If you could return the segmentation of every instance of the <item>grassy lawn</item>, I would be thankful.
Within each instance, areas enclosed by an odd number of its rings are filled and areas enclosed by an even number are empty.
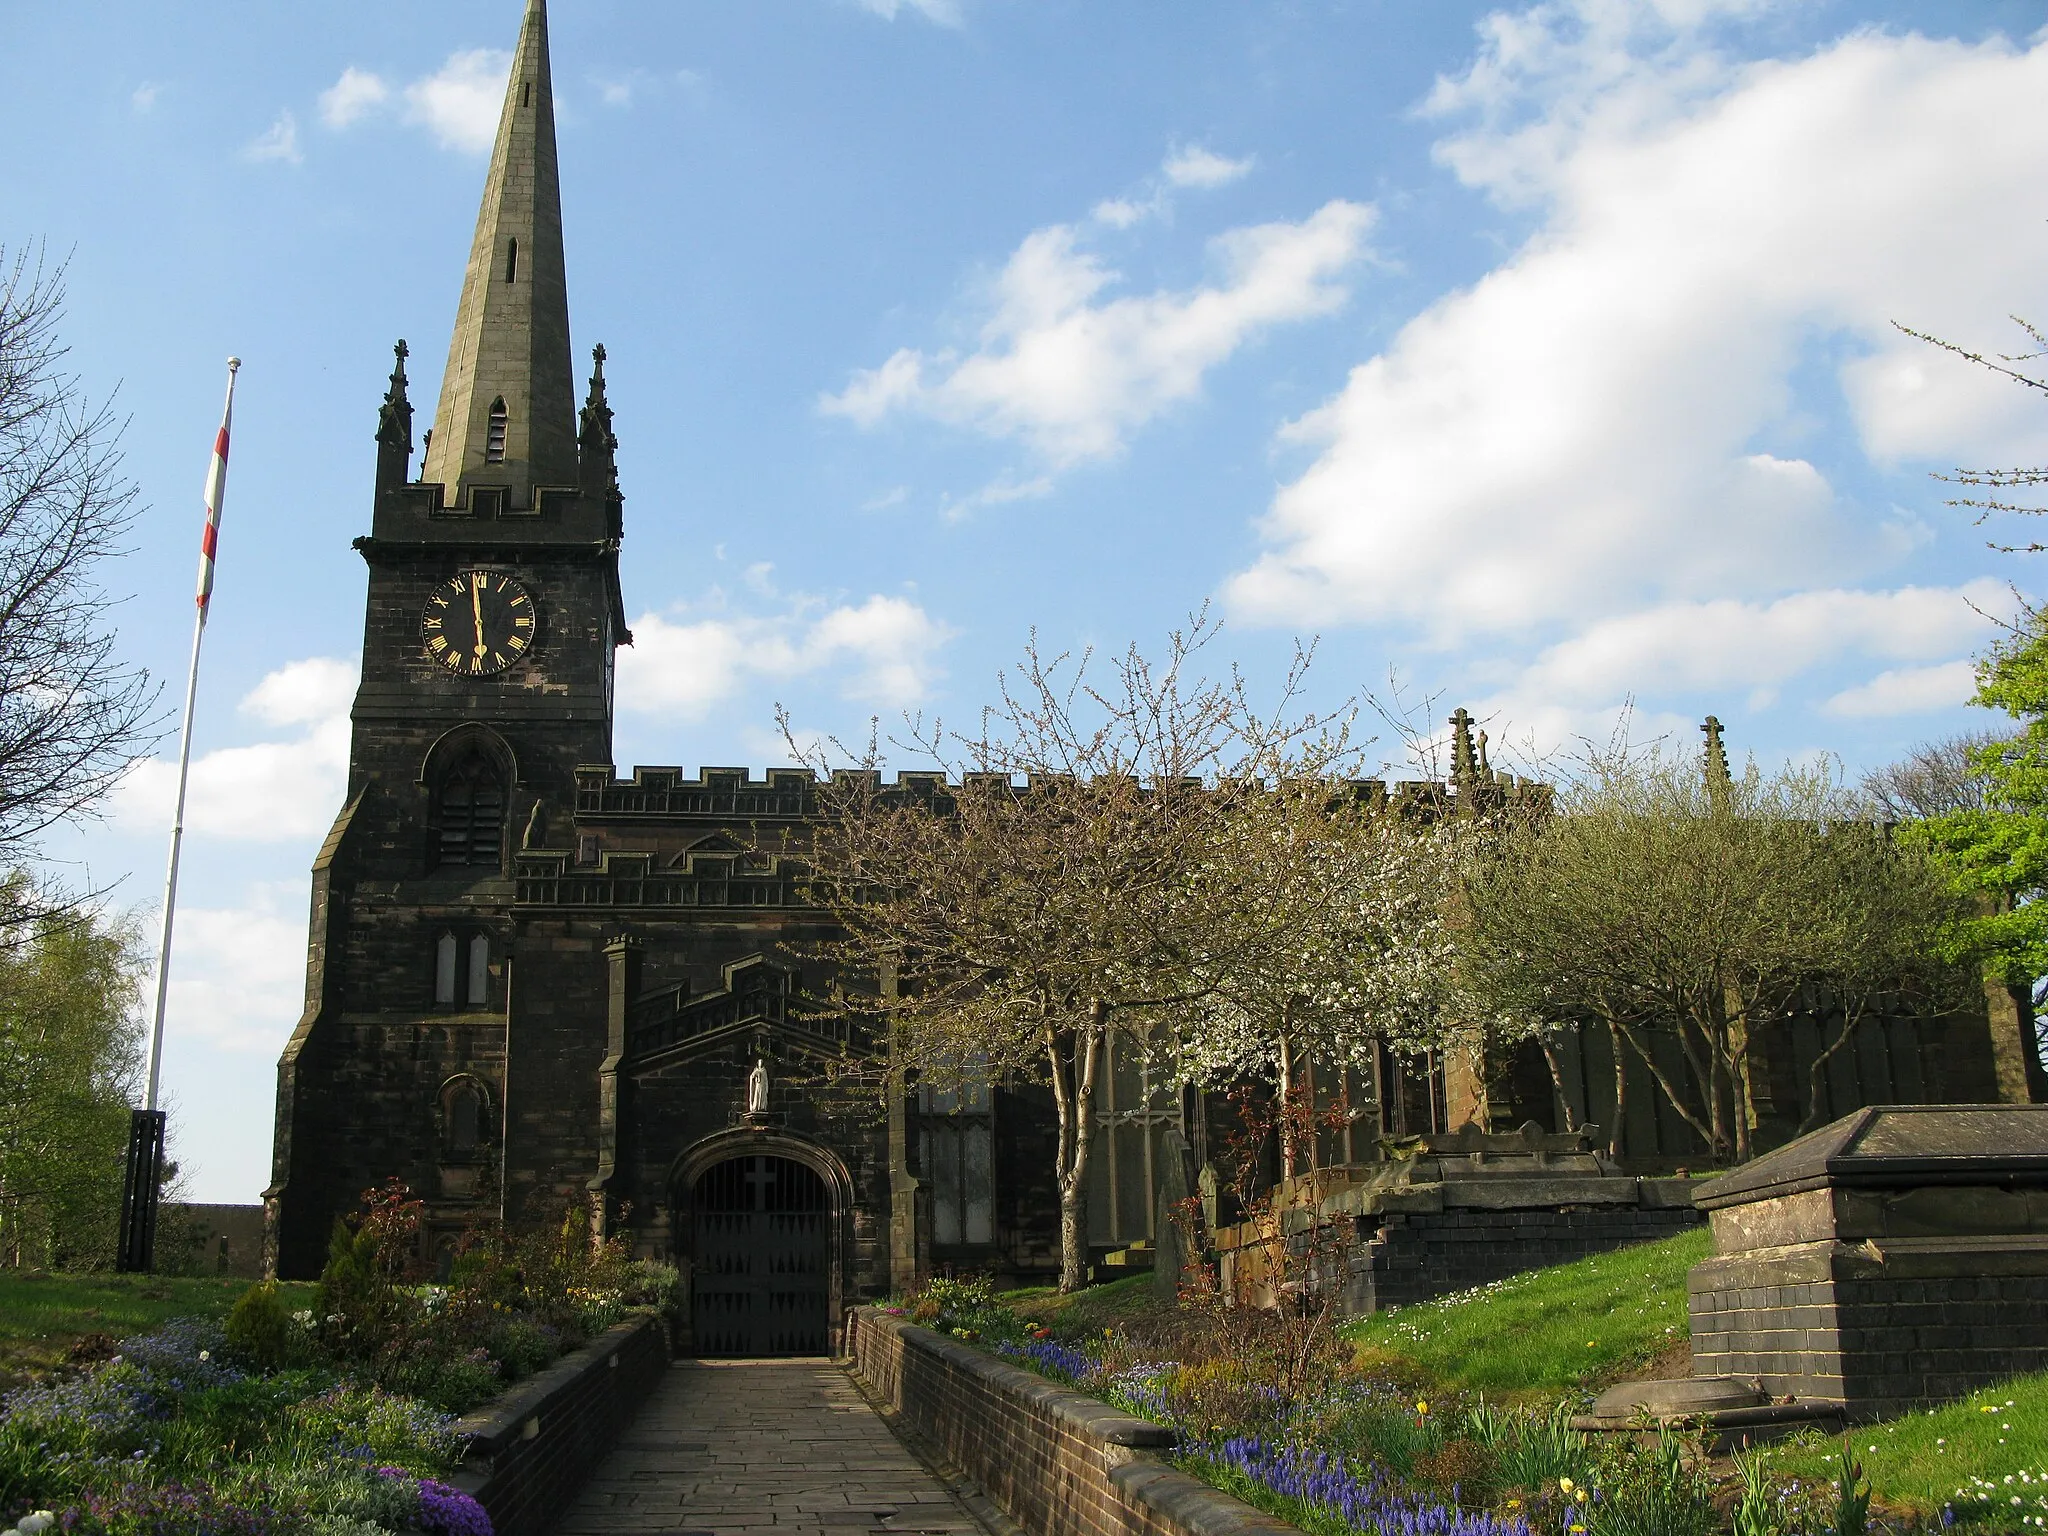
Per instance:
[[[1160,1310],[1151,1272],[1143,1272],[1062,1296],[1055,1286],[1022,1288],[1001,1293],[999,1299],[1033,1323],[1053,1328],[1056,1333],[1069,1337],[1098,1334],[1105,1328],[1124,1326]]]
[[[1833,1477],[1836,1457],[1845,1437],[1852,1444],[1874,1493],[1887,1505],[1928,1515],[1943,1505],[1986,1496],[2009,1512],[2007,1519],[2048,1514],[2048,1374],[2035,1374],[1973,1394],[1965,1401],[1886,1423],[1859,1427],[1848,1435],[1824,1439],[1815,1435],[1765,1448],[1763,1453],[1773,1472],[1816,1480]],[[1996,1484],[1995,1493],[1979,1485]]]
[[[1442,1385],[1508,1400],[1546,1400],[1648,1373],[1684,1375],[1689,1367],[1685,1279],[1687,1270],[1710,1253],[1710,1236],[1703,1228],[1668,1239],[1517,1276],[1469,1291],[1361,1319],[1344,1327],[1364,1364],[1396,1367]]]
[[[61,1363],[76,1340],[96,1333],[119,1338],[145,1332],[173,1317],[223,1317],[251,1282],[234,1278],[181,1278],[112,1274],[62,1274],[0,1269],[0,1383]],[[281,1286],[289,1305],[310,1306],[314,1285],[303,1283]]]

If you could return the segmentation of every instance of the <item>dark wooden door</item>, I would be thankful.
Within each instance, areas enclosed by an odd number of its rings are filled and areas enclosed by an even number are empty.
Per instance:
[[[826,1186],[816,1172],[792,1160],[769,1156],[747,1156],[716,1164],[697,1179],[693,1192],[693,1332],[699,1356],[823,1355],[829,1353],[828,1328],[831,1216]]]

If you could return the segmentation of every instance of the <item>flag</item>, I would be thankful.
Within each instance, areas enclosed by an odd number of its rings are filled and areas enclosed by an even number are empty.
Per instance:
[[[198,574],[196,600],[203,623],[212,590],[219,524],[223,502],[229,450],[234,378],[241,362],[237,357],[228,360],[230,375],[227,396],[205,485],[205,517]]]

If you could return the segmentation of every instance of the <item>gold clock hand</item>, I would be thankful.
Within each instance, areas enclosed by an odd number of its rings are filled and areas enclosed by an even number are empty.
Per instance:
[[[482,657],[488,649],[484,634],[484,623],[481,613],[481,577],[473,574],[471,580],[474,618],[477,639],[474,649],[475,656]]]

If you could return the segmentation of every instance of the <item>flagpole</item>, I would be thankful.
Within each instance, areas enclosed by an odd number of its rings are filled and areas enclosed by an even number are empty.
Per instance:
[[[174,920],[199,666],[212,586],[219,524],[223,504],[235,383],[241,359],[230,356],[225,404],[205,487],[205,521],[197,583],[195,619],[180,736],[178,779],[165,889],[144,1107],[132,1112],[117,1268],[133,1273],[152,1269],[157,1203],[160,1192],[165,1141],[165,1116],[159,1107],[162,1054]]]

